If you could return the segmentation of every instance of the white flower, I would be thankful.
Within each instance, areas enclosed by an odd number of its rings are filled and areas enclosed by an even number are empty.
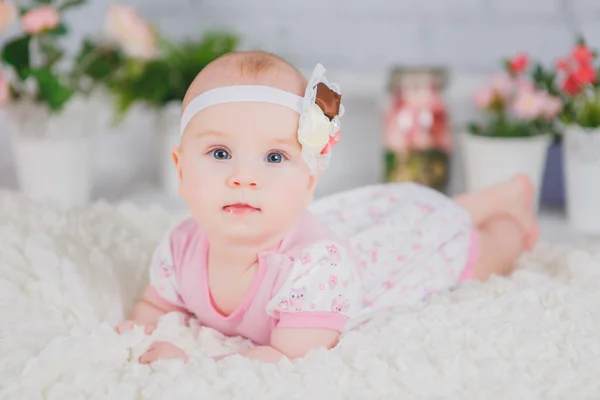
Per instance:
[[[320,153],[329,141],[330,136],[332,129],[332,123],[319,106],[313,103],[308,110],[301,117],[299,123],[299,141],[303,146],[308,148],[313,152]]]

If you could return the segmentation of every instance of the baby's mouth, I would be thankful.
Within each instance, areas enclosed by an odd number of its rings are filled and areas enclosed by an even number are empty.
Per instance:
[[[223,211],[224,211],[230,214],[238,215],[247,213],[260,212],[261,210],[246,203],[237,203],[233,204],[227,205],[223,207]]]

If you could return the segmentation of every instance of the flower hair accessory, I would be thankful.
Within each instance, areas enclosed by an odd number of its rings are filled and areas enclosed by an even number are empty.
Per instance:
[[[302,110],[299,122],[298,139],[302,146],[302,154],[312,173],[324,170],[328,165],[330,157],[330,149],[338,142],[340,134],[340,119],[344,112],[344,107],[341,102],[341,92],[339,86],[329,83],[324,75],[326,69],[319,63],[314,70],[305,91]]]
[[[312,174],[320,172],[328,166],[331,148],[338,142],[340,134],[340,119],[344,112],[344,108],[341,102],[341,92],[339,86],[329,83],[324,75],[325,69],[321,64],[317,64],[308,83],[304,97],[279,89],[267,86],[251,85],[228,86],[214,89],[205,92],[196,97],[188,104],[181,117],[180,132],[181,137],[187,126],[198,112],[213,105],[234,102],[262,102],[281,105],[289,108],[300,114],[297,137],[302,147],[302,155]]]

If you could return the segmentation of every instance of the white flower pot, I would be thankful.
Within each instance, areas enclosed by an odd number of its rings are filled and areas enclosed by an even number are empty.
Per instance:
[[[480,189],[500,182],[509,179],[518,173],[522,173],[530,177],[535,187],[535,203],[538,207],[544,167],[546,160],[547,152],[552,140],[551,135],[544,135],[522,138],[505,138],[483,137],[465,133],[462,137],[463,153],[465,163],[466,183],[468,191]]]
[[[593,234],[600,234],[600,129],[589,130],[574,126],[566,128],[564,138],[564,164],[566,195],[566,206],[568,218],[571,226],[584,233]]]
[[[9,127],[16,172],[20,190],[27,196],[36,201],[47,201],[63,206],[77,206],[89,203],[92,186],[92,169],[91,134],[96,128],[92,107],[88,106],[86,99],[72,99],[61,114],[51,115],[40,105],[26,102],[10,105],[6,110],[6,117]]]
[[[157,114],[157,126],[159,137],[159,147],[160,175],[162,188],[165,193],[171,196],[177,196],[178,192],[179,182],[177,174],[171,154],[172,148],[179,144],[180,117],[181,111],[181,102],[174,101],[165,105]]]
[[[13,138],[13,149],[16,165],[17,176],[21,191],[35,201],[50,201],[66,206],[74,206],[86,204],[90,199],[91,188],[92,184],[90,176],[91,164],[91,153],[90,138],[86,136],[67,138],[56,138],[17,136]]]

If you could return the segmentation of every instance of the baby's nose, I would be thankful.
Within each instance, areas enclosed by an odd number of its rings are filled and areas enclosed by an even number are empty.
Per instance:
[[[228,182],[230,187],[235,188],[239,188],[243,187],[248,188],[257,188],[258,186],[257,181],[254,177],[247,174],[237,174],[232,176],[231,176]]]

